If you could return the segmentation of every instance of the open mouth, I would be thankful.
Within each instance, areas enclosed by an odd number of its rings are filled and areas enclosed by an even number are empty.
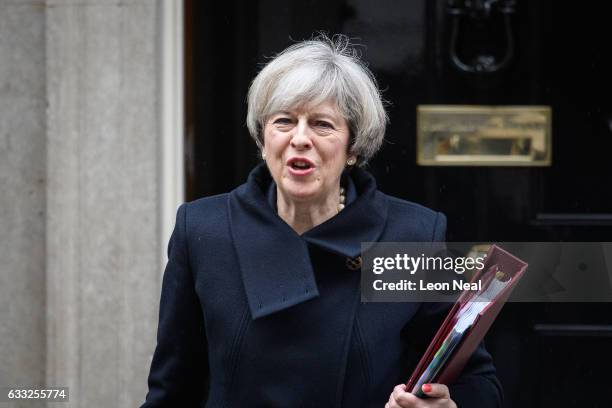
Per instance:
[[[303,158],[299,158],[295,157],[288,160],[287,164],[294,172],[299,173],[306,173],[315,168],[314,163],[307,159]]]
[[[314,167],[314,164],[309,160],[301,158],[293,158],[288,161],[288,165],[294,169],[299,170],[303,170],[308,169]]]
[[[291,167],[295,169],[301,170],[308,169],[312,167],[309,163],[302,161],[295,161],[291,163]]]

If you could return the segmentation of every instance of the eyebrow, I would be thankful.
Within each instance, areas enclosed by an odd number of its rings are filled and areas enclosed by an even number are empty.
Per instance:
[[[311,115],[311,117],[316,118],[321,118],[328,119],[335,122],[338,121],[338,117],[334,115],[328,113],[320,112],[315,112],[315,113]]]
[[[335,115],[331,113],[323,112],[318,112],[316,111],[310,115],[311,120],[312,119],[327,119],[337,124],[340,120],[341,116],[339,115]],[[284,110],[275,113],[270,116],[272,117],[278,115],[282,115],[295,116],[295,112]]]

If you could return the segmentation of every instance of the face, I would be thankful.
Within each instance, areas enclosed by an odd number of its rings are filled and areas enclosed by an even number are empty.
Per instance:
[[[347,153],[350,133],[348,124],[333,101],[327,101],[315,106],[310,106],[272,114],[267,120],[264,127],[264,152],[268,167],[280,193],[287,199],[303,202],[325,201],[338,194],[340,178],[348,157]]]

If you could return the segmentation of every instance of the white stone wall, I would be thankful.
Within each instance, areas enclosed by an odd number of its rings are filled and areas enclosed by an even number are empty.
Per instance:
[[[45,197],[46,182],[45,169],[45,11],[39,2],[20,2],[0,0],[0,386],[31,386],[43,384],[45,377]],[[14,404],[0,403],[0,406],[27,406]],[[31,404],[27,407],[39,407],[43,404]]]
[[[155,342],[160,286],[160,249],[168,239],[160,235],[160,178],[160,1],[150,0],[62,0],[32,1],[0,0],[0,386],[70,386],[70,407],[136,407],[145,399],[147,374]],[[0,403],[0,407],[41,406],[30,403]]]

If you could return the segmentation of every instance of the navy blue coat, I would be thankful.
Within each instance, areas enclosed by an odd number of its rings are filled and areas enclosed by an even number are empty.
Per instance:
[[[245,183],[230,193],[201,199],[180,206],[169,246],[169,259],[163,279],[157,341],[148,381],[149,390],[143,407],[383,407],[395,385],[406,381],[444,316],[446,306],[432,303],[360,303],[360,272],[350,269],[346,261],[359,256],[361,242],[444,240],[446,224],[444,215],[413,203],[388,196],[377,190],[375,180],[365,170],[353,169],[347,179],[347,207],[337,215],[300,236],[276,215],[275,186],[264,164],[255,168]],[[501,391],[490,356],[481,345],[474,354],[457,383],[450,385],[451,396],[460,407],[497,407],[501,405]]]

